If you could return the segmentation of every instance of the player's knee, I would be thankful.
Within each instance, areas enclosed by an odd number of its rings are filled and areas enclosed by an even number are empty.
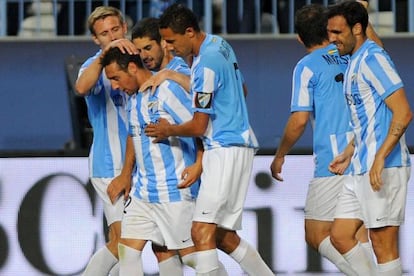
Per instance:
[[[207,226],[203,224],[193,224],[191,231],[192,238],[197,247],[200,246],[206,246],[210,244],[214,244],[214,246],[216,242],[215,239],[215,231],[209,227],[205,227]]]

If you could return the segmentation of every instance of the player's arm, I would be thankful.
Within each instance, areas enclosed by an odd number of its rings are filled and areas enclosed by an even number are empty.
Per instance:
[[[121,172],[118,176],[114,178],[108,186],[107,191],[112,203],[114,203],[120,194],[124,191],[124,198],[128,197],[131,186],[132,177],[133,171],[135,167],[135,154],[133,142],[132,137],[128,135],[127,140],[126,147],[124,164]]]
[[[97,58],[91,63],[83,71],[78,77],[75,84],[75,88],[77,93],[82,96],[86,96],[93,87],[94,87],[98,80],[102,72],[103,68],[100,62],[101,58]],[[101,53],[101,57],[103,56]]]
[[[185,123],[177,125],[172,125],[166,119],[161,118],[157,124],[152,124],[148,125],[145,129],[145,135],[155,138],[153,142],[155,143],[165,139],[171,136],[201,137],[205,132],[207,128],[209,119],[209,114],[200,112],[194,112],[193,118]]]
[[[190,186],[196,181],[200,178],[202,171],[202,158],[204,151],[203,145],[201,139],[199,138],[194,138],[196,139],[197,149],[197,154],[195,163],[184,169],[181,176],[183,180],[178,186],[180,188],[186,188]]]
[[[146,81],[141,85],[139,91],[141,92],[145,91],[149,88],[151,88],[151,92],[153,93],[160,84],[165,80],[172,80],[176,82],[181,86],[188,92],[190,91],[190,76],[168,69],[163,69],[157,73],[152,76]]]
[[[372,40],[376,43],[381,47],[383,48],[383,43],[381,39],[380,39],[378,35],[375,31],[371,23],[369,21],[368,24],[366,31],[366,34],[368,38]],[[357,2],[361,3],[365,8],[368,12],[369,5],[369,2],[366,0],[357,0]]]
[[[380,190],[383,183],[381,175],[384,167],[385,159],[390,153],[394,148],[399,141],[401,137],[405,132],[408,126],[412,119],[412,112],[409,105],[405,92],[404,88],[401,88],[386,98],[385,101],[386,104],[392,113],[392,120],[389,127],[387,136],[384,142],[380,147],[376,153],[375,157],[374,162],[370,170],[370,180],[372,188],[376,191]]]
[[[287,123],[283,134],[271,165],[270,167],[272,175],[275,179],[279,181],[283,181],[283,179],[280,175],[284,161],[284,158],[302,135],[305,129],[310,116],[310,112],[304,111],[298,111],[292,113],[289,118]]]

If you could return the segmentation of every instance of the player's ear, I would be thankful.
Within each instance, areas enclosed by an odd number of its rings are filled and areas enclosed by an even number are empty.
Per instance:
[[[299,43],[304,44],[302,40],[299,35],[297,35],[297,39]]]

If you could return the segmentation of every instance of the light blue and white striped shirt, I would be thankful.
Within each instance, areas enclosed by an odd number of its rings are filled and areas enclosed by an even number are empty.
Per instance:
[[[225,147],[236,146],[257,148],[258,144],[253,132],[249,124],[248,113],[243,90],[243,78],[238,66],[237,60],[234,52],[230,45],[223,39],[219,36],[207,34],[205,39],[200,48],[199,55],[194,58],[191,70],[191,89],[194,97],[193,102],[194,111],[206,113],[210,115],[209,123],[206,132],[202,138],[205,150],[220,147]]]
[[[365,173],[370,169],[375,157],[377,151],[383,143],[387,136],[392,118],[392,113],[385,103],[385,99],[403,86],[401,79],[397,72],[393,63],[388,54],[380,47],[371,40],[367,40],[351,57],[350,64],[346,72],[344,80],[344,90],[347,102],[351,112],[351,120],[355,135],[355,141],[356,147],[353,158],[354,174],[361,174]],[[405,135],[403,135],[398,143],[387,157],[385,161],[385,168],[405,166],[410,166],[410,161],[409,152],[405,140]]]
[[[191,101],[191,97],[183,88],[173,81],[164,81],[157,89],[153,95],[149,90],[143,93],[138,93],[131,96],[128,104],[129,124],[129,132],[133,139],[137,166],[137,171],[134,195],[140,199],[145,201],[154,203],[165,202],[173,202],[185,200],[191,200],[195,198],[198,192],[199,183],[194,183],[190,188],[182,189],[178,189],[177,185],[182,181],[181,174],[184,169],[195,162],[196,158],[196,146],[195,139],[191,137],[176,137],[172,136],[165,140],[157,143],[153,143],[153,138],[146,136],[144,130],[148,124],[157,122],[159,118],[165,118],[172,124],[180,124],[192,119]]]
[[[353,137],[349,113],[343,92],[343,76],[349,61],[348,57],[341,57],[335,45],[329,45],[313,51],[301,59],[295,67],[293,75],[292,84],[291,112],[303,111],[307,112],[311,112],[311,122],[313,130],[313,146],[315,166],[314,177],[319,177],[334,176],[328,169],[329,164],[338,154],[342,152]]]
[[[112,90],[110,82],[106,77],[104,70],[96,84],[85,98],[88,109],[88,117],[93,129],[93,140],[89,155],[89,169],[90,177],[108,178],[112,178],[118,175],[121,171],[124,160],[126,144],[126,139],[128,134],[127,127],[127,116],[126,109],[127,95],[119,90]],[[101,50],[96,55],[88,59],[80,68],[79,75],[96,59],[99,57]]]

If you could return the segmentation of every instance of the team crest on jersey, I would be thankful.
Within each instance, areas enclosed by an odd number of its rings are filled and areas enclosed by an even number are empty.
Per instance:
[[[158,113],[158,101],[156,100],[154,101],[152,101],[148,102],[148,107],[149,113],[154,114]]]
[[[199,93],[201,92],[197,93],[195,100],[195,106],[198,108],[210,108],[211,106],[212,98],[212,94],[210,93]]]

